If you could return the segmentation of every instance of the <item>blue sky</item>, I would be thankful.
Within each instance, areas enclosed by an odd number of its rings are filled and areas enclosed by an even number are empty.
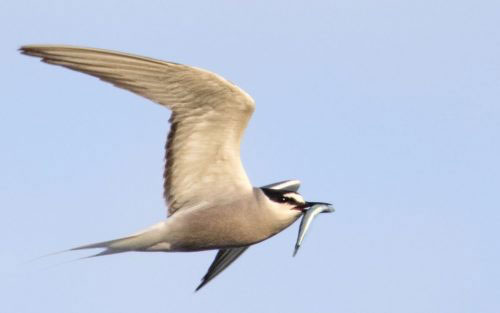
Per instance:
[[[139,1],[1,1],[0,22],[3,99],[0,113],[0,208],[0,231],[3,247],[0,257],[0,307],[3,312],[434,312],[499,312],[500,291],[500,177],[500,3],[496,1],[342,1],[149,1],[145,4]],[[215,72],[238,84],[256,99],[257,108],[245,135],[241,154],[248,174],[255,186],[296,177],[302,181],[301,193],[309,200],[334,202],[337,212],[317,218],[296,258],[291,258],[298,225],[252,248],[232,266],[197,294],[192,292],[212,260],[214,252],[178,254],[150,254],[132,253],[52,266],[85,254],[62,254],[27,264],[34,257],[86,243],[115,238],[135,231],[165,218],[162,190],[163,145],[168,131],[168,110],[139,97],[79,73],[43,64],[16,51],[20,45],[38,43],[68,44],[113,49],[198,66]]]

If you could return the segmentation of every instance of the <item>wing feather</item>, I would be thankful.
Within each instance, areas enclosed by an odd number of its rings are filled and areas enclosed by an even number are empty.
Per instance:
[[[218,75],[202,69],[119,52],[97,49],[66,46],[31,45],[21,47],[20,51],[24,54],[41,58],[43,62],[61,66],[91,75],[116,86],[133,92],[171,109],[171,128],[166,146],[166,164],[164,174],[164,195],[169,207],[169,215],[184,207],[192,207],[204,201],[216,201],[212,195],[218,195],[221,199],[229,193],[246,190],[250,192],[252,187],[240,161],[240,142],[244,131],[255,107],[253,99],[241,89]]]
[[[199,290],[219,274],[236,260],[240,256],[248,249],[248,246],[244,247],[226,249],[222,249],[218,251],[215,258],[209,268],[206,274],[203,276],[202,281],[198,286],[195,291]]]

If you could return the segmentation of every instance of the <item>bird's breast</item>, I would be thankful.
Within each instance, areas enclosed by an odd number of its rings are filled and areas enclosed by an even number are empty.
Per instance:
[[[225,248],[245,246],[257,243],[266,239],[276,234],[284,229],[294,222],[298,217],[293,214],[278,216],[274,212],[262,208],[256,205],[252,207],[247,205],[234,203],[220,206],[207,207],[185,212],[180,211],[171,216],[167,224],[168,230],[165,238],[172,246],[172,250],[183,251],[193,251]]]

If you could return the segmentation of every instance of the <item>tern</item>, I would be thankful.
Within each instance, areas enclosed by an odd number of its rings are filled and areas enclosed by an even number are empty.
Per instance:
[[[244,131],[255,108],[254,100],[242,89],[220,76],[204,69],[108,50],[56,45],[27,45],[20,48],[22,54],[41,58],[43,62],[61,66],[90,75],[142,96],[168,108],[172,111],[169,121],[171,125],[166,145],[166,161],[164,173],[164,196],[168,209],[168,218],[144,230],[123,238],[80,246],[69,250],[103,248],[101,252],[91,256],[99,256],[131,251],[154,252],[183,252],[217,249],[218,253],[196,290],[200,289],[237,259],[250,246],[272,237],[292,224],[310,207],[321,202],[308,202],[297,192],[300,185],[299,180],[289,180],[261,187],[252,187],[240,159],[240,145]]]

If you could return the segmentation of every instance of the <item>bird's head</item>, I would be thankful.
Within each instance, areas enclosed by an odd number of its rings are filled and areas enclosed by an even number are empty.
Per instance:
[[[271,189],[267,188],[261,188],[265,195],[272,201],[277,203],[281,205],[286,209],[296,210],[300,212],[304,212],[310,207],[316,204],[321,204],[330,205],[329,203],[317,202],[311,202],[305,201],[303,197],[298,193],[294,191],[286,190]]]

